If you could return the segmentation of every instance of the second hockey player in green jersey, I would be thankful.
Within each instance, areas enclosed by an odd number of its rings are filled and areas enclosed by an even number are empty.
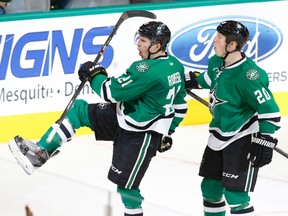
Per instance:
[[[251,59],[246,57],[242,52],[242,59],[238,62],[230,66],[222,67],[223,63],[223,58],[216,56],[212,57],[209,62],[208,70],[197,77],[197,81],[201,87],[210,89],[210,94],[209,98],[210,106],[210,110],[213,116],[211,121],[209,130],[211,134],[208,144],[213,150],[221,150],[234,141],[249,134],[260,132],[263,133],[273,134],[279,127],[280,113],[277,105],[269,88],[269,80],[266,72],[255,64]]]
[[[217,31],[213,40],[215,55],[209,61],[208,70],[202,73],[196,72],[190,72],[185,75],[185,84],[188,91],[194,88],[205,88],[210,90],[209,97],[210,111],[212,115],[212,119],[209,125],[209,135],[208,142],[203,155],[199,171],[199,175],[203,177],[201,185],[201,189],[203,197],[204,213],[205,216],[224,216],[226,211],[224,197],[230,208],[230,214],[240,216],[254,216],[254,208],[250,201],[250,197],[248,192],[253,191],[256,183],[259,168],[270,163],[272,159],[273,149],[277,144],[277,139],[271,137],[278,128],[279,130],[280,114],[279,109],[269,88],[269,81],[266,72],[257,65],[241,51],[249,39],[249,32],[246,26],[239,22],[232,20],[222,22],[217,28]]]

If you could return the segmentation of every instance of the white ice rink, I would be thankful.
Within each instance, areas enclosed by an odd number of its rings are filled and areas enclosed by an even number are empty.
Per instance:
[[[77,136],[70,142],[63,145],[61,149],[61,154],[50,160],[42,167],[29,176],[18,165],[9,150],[7,144],[0,144],[0,216],[25,216],[24,205],[29,205],[35,216],[123,216],[123,207],[119,196],[115,192],[116,186],[107,180],[107,174],[110,164],[113,145],[109,142],[96,142],[92,134],[88,136]],[[198,174],[199,163],[206,144],[208,132],[208,125],[198,125],[196,126],[185,126],[179,127],[173,136],[174,142],[172,149],[166,153],[158,154],[152,161],[140,188],[145,199],[143,206],[145,216],[202,216],[202,199],[200,189],[201,178]],[[251,196],[253,204],[258,216],[288,216],[288,159],[274,151],[274,157],[271,164],[261,169],[255,191]],[[278,147],[288,152],[288,117],[282,119],[282,127],[276,134],[279,141]]]

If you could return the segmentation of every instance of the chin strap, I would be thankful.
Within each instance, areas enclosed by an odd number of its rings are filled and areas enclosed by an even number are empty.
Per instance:
[[[159,52],[161,49],[161,48],[157,50],[157,51],[153,53],[149,51],[151,47],[148,49],[148,54],[149,52],[147,59],[150,59],[151,54],[155,54]]]
[[[150,48],[154,45],[156,44],[154,43],[153,41],[148,49],[148,54],[149,52],[147,59],[150,59],[151,54],[155,54],[159,52],[160,50],[161,52],[162,47],[161,47],[155,52],[154,53],[150,52]]]
[[[225,49],[226,53],[224,57],[222,57],[223,61],[227,58],[228,55],[237,51],[239,50],[236,49],[232,51],[231,52],[227,51],[227,47],[228,45],[227,43]]]
[[[231,51],[232,52],[227,51],[227,48],[229,44],[231,41],[228,43],[226,41],[226,44],[225,49],[226,53],[224,57],[222,57],[223,61],[226,59],[229,54],[235,52],[240,50],[238,48],[237,50],[237,46],[235,50]]]

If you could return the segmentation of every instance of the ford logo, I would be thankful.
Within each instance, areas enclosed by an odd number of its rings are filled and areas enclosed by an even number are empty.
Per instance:
[[[250,39],[243,50],[247,56],[258,62],[272,55],[280,46],[282,42],[282,33],[276,26],[263,20],[246,17],[224,17],[226,18],[216,19],[195,23],[180,30],[174,34],[168,46],[168,50],[169,54],[174,55],[184,65],[191,68],[203,70],[207,70],[209,59],[214,55],[213,44],[213,39],[216,34],[216,28],[223,20],[236,20],[244,24],[248,29],[250,33]]]

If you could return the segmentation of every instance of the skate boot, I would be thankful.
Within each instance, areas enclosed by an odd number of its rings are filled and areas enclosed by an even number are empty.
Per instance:
[[[46,150],[42,149],[36,144],[28,140],[23,140],[23,138],[18,135],[13,140],[9,141],[8,145],[10,149],[10,150],[20,166],[21,166],[28,175],[32,174],[32,173],[35,169],[40,167],[51,157],[55,155],[60,152],[57,149],[54,153],[50,153]]]

